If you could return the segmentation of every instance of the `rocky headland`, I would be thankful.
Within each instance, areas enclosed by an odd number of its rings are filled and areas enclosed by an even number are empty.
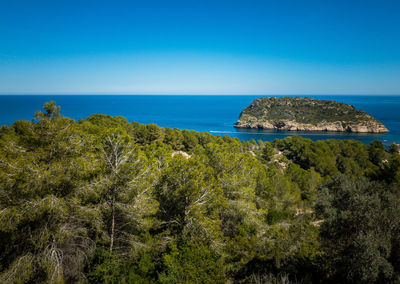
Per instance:
[[[347,104],[329,100],[321,100],[305,97],[265,97],[254,100],[249,106],[244,109],[235,125],[238,128],[253,128],[275,130],[298,131],[324,131],[343,132],[366,133],[385,133],[389,131],[381,122],[362,110],[358,110],[352,106]]]

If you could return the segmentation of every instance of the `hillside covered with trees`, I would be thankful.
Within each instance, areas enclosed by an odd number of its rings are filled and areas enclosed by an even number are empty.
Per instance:
[[[239,118],[234,127],[243,128],[254,128],[296,131],[328,131],[341,132],[384,133],[389,131],[382,123],[364,111],[355,109],[354,106],[339,102],[330,100],[323,100],[306,97],[265,97],[256,99],[247,107],[241,113]]]
[[[77,283],[280,283],[286,281],[297,283],[400,283],[400,156],[394,143],[388,150],[377,140],[368,145],[352,140],[329,140],[316,142],[296,136],[270,142],[242,141],[235,138],[214,136],[209,133],[174,129],[128,122],[125,118],[98,114],[76,121],[62,116],[54,102],[45,103],[43,112],[37,112],[32,121],[18,121],[0,129],[0,283]]]

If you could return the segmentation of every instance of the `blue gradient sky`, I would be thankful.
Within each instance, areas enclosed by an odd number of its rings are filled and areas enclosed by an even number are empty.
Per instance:
[[[60,0],[40,1],[0,0],[0,94],[400,94],[400,1],[371,0],[321,0],[315,1],[189,0],[175,1],[163,0],[121,1]]]

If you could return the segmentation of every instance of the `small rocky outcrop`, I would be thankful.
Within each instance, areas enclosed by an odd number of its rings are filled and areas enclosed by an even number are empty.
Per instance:
[[[384,133],[389,131],[382,123],[364,111],[356,109],[351,105],[329,100],[320,100],[304,97],[265,97],[254,100],[248,107],[244,109],[235,125],[238,128],[254,128],[274,130],[299,131],[326,131],[343,132],[366,133]]]

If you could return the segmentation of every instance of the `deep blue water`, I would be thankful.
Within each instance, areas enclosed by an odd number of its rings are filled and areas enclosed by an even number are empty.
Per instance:
[[[97,113],[108,114],[113,116],[120,115],[126,117],[130,122],[135,121],[142,123],[155,123],[159,126],[200,131],[208,131],[215,135],[227,135],[244,140],[249,140],[253,138],[256,140],[271,141],[277,138],[281,138],[291,135],[300,135],[314,140],[327,139],[354,139],[369,143],[374,140],[381,140],[385,145],[389,145],[393,142],[400,143],[400,96],[340,96],[336,95],[322,96],[313,95],[312,98],[334,100],[350,104],[369,113],[376,118],[384,123],[390,132],[386,134],[359,134],[320,132],[305,132],[267,131],[240,129],[235,129],[233,125],[242,110],[256,98],[262,96],[197,96],[145,95],[141,96],[103,95],[99,96],[89,95],[53,95],[19,95],[11,96],[1,95],[0,100],[0,124],[11,124],[16,120],[31,120],[36,110],[40,110],[45,102],[55,100],[57,104],[61,106],[61,113],[65,116],[75,119],[86,118],[92,114]]]

